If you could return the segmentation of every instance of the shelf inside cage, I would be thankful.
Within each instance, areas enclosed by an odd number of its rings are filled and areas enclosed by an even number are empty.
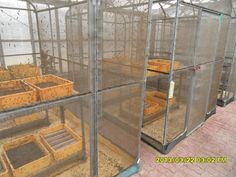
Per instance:
[[[9,177],[9,172],[6,166],[5,162],[1,156],[0,159],[0,177]]]
[[[54,75],[45,75],[41,76],[33,77],[25,79],[23,81],[29,84],[36,89],[38,98],[41,101],[46,101],[53,100],[65,97],[71,96],[73,93],[74,92],[73,87],[74,83],[70,81],[59,77]]]
[[[8,81],[0,82],[0,111],[7,110],[29,105],[34,104],[37,102],[36,91],[34,88],[27,84],[19,80],[11,80],[13,81]]]
[[[19,64],[17,65],[12,65],[8,66],[8,68],[12,75],[14,79],[23,79],[23,78],[39,76],[40,74],[40,68],[36,66],[29,64]]]
[[[40,137],[41,141],[49,151],[52,155],[55,160],[60,160],[65,159],[77,153],[82,152],[82,138],[68,126],[64,124],[60,124],[43,130],[40,133]]]
[[[152,59],[148,61],[148,70],[164,73],[168,73],[170,72],[171,60],[161,59]],[[174,70],[180,69],[181,65],[180,62],[174,61]]]
[[[44,168],[50,165],[51,161],[50,154],[37,138],[33,135],[29,135],[12,141],[8,143],[3,144],[3,153],[10,168],[14,177],[24,177],[29,176],[38,172]]]
[[[11,80],[12,79],[12,75],[11,75],[10,71],[2,67],[0,67],[0,82],[5,81]]]

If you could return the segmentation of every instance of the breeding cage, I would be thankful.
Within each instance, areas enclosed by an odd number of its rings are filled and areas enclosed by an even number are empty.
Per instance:
[[[151,11],[152,1],[146,0],[127,0],[123,1],[115,0],[94,0],[76,1],[52,0],[0,0],[0,59],[1,63],[0,76],[0,150],[1,154],[0,161],[0,176],[7,174],[18,177],[33,176],[100,176],[104,177],[117,176],[128,176],[137,171],[139,166],[139,148],[141,132],[142,107],[145,85],[145,60],[148,56],[148,37],[150,33],[148,18]]]
[[[165,1],[154,1],[153,8],[150,49],[150,56],[148,62],[147,85],[145,101],[144,118],[142,132],[142,139],[163,153],[167,153],[180,141],[200,126],[205,120],[205,116],[208,110],[208,104],[211,93],[212,78],[218,79],[220,71],[215,69],[223,57],[224,46],[231,10],[231,1],[174,0]]]
[[[236,29],[236,13],[235,11],[236,7],[236,3],[234,0],[233,2],[233,6],[232,17],[230,22],[230,26],[227,41],[227,45],[225,53],[225,61],[223,66],[223,70],[221,80],[220,87],[218,93],[218,97],[217,104],[220,106],[225,106],[234,100],[235,96],[236,87],[235,76],[235,68],[236,46],[236,37],[235,33]]]

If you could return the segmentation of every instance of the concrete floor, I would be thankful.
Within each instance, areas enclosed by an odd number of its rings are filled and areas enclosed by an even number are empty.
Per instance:
[[[141,151],[141,168],[139,173],[132,176],[133,177],[236,177],[236,102],[233,102],[225,108],[217,107],[217,114],[213,115],[205,124],[191,135],[178,144],[166,157],[184,157],[188,156],[193,157],[214,157],[225,156],[229,159],[227,163],[198,163],[190,164],[192,163],[184,164],[158,164],[154,162],[156,156],[164,156],[154,149],[146,144],[142,142]]]

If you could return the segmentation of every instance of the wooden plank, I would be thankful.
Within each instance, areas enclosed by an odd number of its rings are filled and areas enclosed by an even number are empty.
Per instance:
[[[29,84],[37,90],[37,96],[40,101],[45,101],[54,100],[60,98],[69,96],[73,94],[73,87],[74,83],[70,81],[59,77],[54,75],[42,75],[44,76],[40,76],[28,78],[23,80],[25,82]],[[54,85],[51,84],[54,83]],[[41,85],[45,84],[44,85],[44,86]]]
[[[37,101],[36,91],[34,88],[27,84],[19,80],[11,80],[13,81],[8,81],[0,82],[0,94],[1,92],[0,99],[0,111],[12,109],[28,105],[35,104]]]
[[[81,136],[76,133],[70,128],[66,125],[64,124],[60,124],[55,126],[42,130],[39,134],[41,142],[42,142],[52,155],[55,161],[61,160],[67,158],[72,155],[81,151],[82,151],[82,140]],[[60,137],[60,134],[55,133],[60,131],[61,132],[65,132],[65,134],[70,135],[70,139],[66,138]],[[52,133],[53,133],[55,138],[53,141],[52,137],[53,139]],[[47,137],[51,138],[50,139],[50,142]]]
[[[50,155],[46,148],[42,145],[40,141],[38,141],[36,137],[33,135],[29,135],[15,140],[14,141],[3,144],[3,154],[7,162],[7,163],[11,170],[14,177],[24,177],[29,176],[37,172],[50,165],[51,161]],[[35,143],[38,147],[43,153],[45,155],[35,160],[17,168],[14,168],[13,162],[10,159],[8,155],[9,150],[20,147],[29,143]],[[21,155],[23,156],[19,158],[24,158],[25,156]]]

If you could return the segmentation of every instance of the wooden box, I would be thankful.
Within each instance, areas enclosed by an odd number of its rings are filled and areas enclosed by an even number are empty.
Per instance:
[[[54,75],[42,75],[44,76],[33,77],[25,79],[23,81],[29,84],[36,89],[37,93],[37,96],[40,101],[44,101],[53,100],[60,98],[69,96],[73,94],[73,82],[64,79]]]
[[[167,103],[167,94],[162,92],[156,91],[149,91],[147,92],[146,93],[146,98],[151,101],[158,103],[161,107],[166,107]],[[169,100],[170,101],[170,105],[172,105],[176,104],[176,98],[174,97]]]
[[[55,160],[61,160],[66,158],[74,154],[82,151],[82,141],[81,137],[65,124],[59,124],[61,125],[54,126],[43,130],[39,133],[41,142],[42,142],[52,155]]]
[[[3,145],[3,154],[5,157],[6,161],[12,172],[14,177],[25,177],[30,176],[39,172],[50,165],[51,161],[51,158],[49,153],[45,147],[38,141],[34,135],[29,135],[15,140],[11,142],[4,144]]]
[[[0,81],[7,81],[12,79],[12,75],[11,75],[10,71],[4,68],[0,67]]]
[[[156,112],[160,111],[162,108],[158,103],[153,101],[146,98],[145,100],[144,115],[147,116]]]
[[[0,157],[0,177],[9,177],[9,172],[7,168],[3,159],[3,158]]]
[[[153,60],[149,60],[148,63],[148,70],[156,71],[158,72],[169,73],[170,70],[171,60],[161,59],[151,59]],[[176,61],[174,63],[174,70],[180,69],[180,63]]]
[[[27,84],[19,80],[11,80],[13,81],[8,81],[0,82],[0,110],[5,110],[12,109],[24,106],[29,105],[36,103],[37,99],[36,91],[34,88]]]
[[[29,64],[19,64],[17,65],[12,65],[8,66],[8,68],[10,71],[14,79],[21,79],[29,77],[39,76],[40,75],[40,71],[39,67]]]

